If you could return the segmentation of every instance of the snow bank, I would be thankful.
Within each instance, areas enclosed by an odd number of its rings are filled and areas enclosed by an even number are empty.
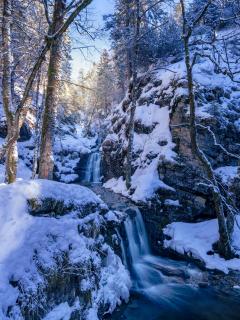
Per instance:
[[[240,271],[240,259],[235,258],[230,260],[226,260],[222,258],[216,253],[209,255],[208,252],[212,251],[212,245],[219,239],[218,228],[218,224],[216,219],[197,223],[191,223],[175,222],[168,225],[164,230],[164,234],[172,239],[168,240],[164,240],[164,248],[169,248],[183,255],[185,254],[190,256],[203,262],[206,268],[219,270],[227,274],[231,270],[236,270]],[[233,246],[237,249],[235,250],[240,250],[240,231],[236,226],[233,236]],[[240,222],[240,217],[237,217],[239,224]]]
[[[73,312],[80,309],[79,301],[72,306],[71,308],[67,302],[63,303],[62,303],[54,308],[43,320],[70,320],[71,316]]]
[[[92,192],[86,188],[75,185],[66,185],[61,183],[44,180],[25,181],[17,182],[11,185],[0,184],[0,320],[8,319],[15,320],[25,319],[21,313],[24,308],[37,312],[54,308],[48,305],[48,278],[65,275],[63,279],[69,277],[71,273],[82,277],[82,281],[79,286],[84,283],[80,295],[90,290],[94,310],[97,314],[100,307],[106,304],[111,312],[122,299],[127,300],[129,295],[130,281],[129,276],[119,257],[115,255],[101,233],[107,222],[101,212],[106,213],[107,206]],[[38,206],[51,198],[55,204],[60,200],[61,208],[66,208],[68,214],[57,216],[57,219],[50,216],[32,216],[28,213],[29,199],[37,199]],[[62,301],[63,305],[57,308],[65,308],[66,314],[64,319],[68,319],[69,310],[67,306],[68,301]],[[81,311],[85,312],[86,305],[80,305]],[[45,320],[54,319],[50,313]],[[94,274],[98,275],[98,280],[93,281]],[[89,208],[93,208],[91,212],[87,215]],[[57,313],[59,309],[52,313]]]

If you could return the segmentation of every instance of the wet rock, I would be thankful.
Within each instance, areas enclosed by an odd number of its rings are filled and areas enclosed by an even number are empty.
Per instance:
[[[139,121],[135,121],[135,132],[139,134],[145,133],[143,134],[148,134],[152,132],[154,128],[154,126],[146,126]]]
[[[155,268],[163,273],[163,275],[170,277],[178,277],[184,280],[189,279],[190,277],[188,273],[184,270],[180,269],[177,269],[165,266],[166,265],[161,265],[157,264],[159,265],[154,265]]]
[[[48,197],[44,198],[33,198],[27,200],[28,208],[29,213],[34,216],[57,217],[62,216],[73,211],[79,211],[79,216],[84,217],[93,212],[96,212],[97,208],[99,209],[99,205],[94,202],[90,201],[84,204],[81,204],[72,200],[72,202],[65,202],[64,200],[53,198]],[[104,212],[105,208],[102,208],[101,211]]]

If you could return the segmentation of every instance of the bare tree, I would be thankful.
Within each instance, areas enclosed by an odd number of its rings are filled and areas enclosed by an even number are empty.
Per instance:
[[[36,120],[34,138],[34,152],[33,156],[32,175],[32,179],[35,179],[37,173],[38,163],[40,145],[41,137],[42,117],[45,101],[46,91],[45,93],[46,89],[45,83],[41,83],[42,79],[42,74],[41,69],[38,76],[36,98],[35,107],[36,105]],[[43,91],[41,99],[41,102],[39,97],[40,95],[40,86],[44,87],[43,88]]]
[[[78,7],[79,5],[79,1],[72,1],[67,8],[65,0],[54,1],[54,6],[49,38],[52,39],[50,50],[50,60],[48,70],[48,80],[45,104],[42,126],[41,144],[40,148],[39,171],[39,178],[49,179],[53,179],[53,170],[54,166],[53,149],[56,117],[59,94],[59,87],[61,67],[63,36],[67,29],[64,25],[64,13],[71,8]],[[78,13],[88,5],[92,1],[88,0],[80,1],[81,7],[80,5],[81,10],[78,9]],[[71,22],[78,16],[73,12]],[[47,14],[49,22],[50,21],[49,14]],[[45,6],[47,13],[48,11],[47,6]]]
[[[185,56],[185,62],[187,74],[188,85],[188,89],[190,112],[190,134],[192,151],[196,156],[203,166],[209,181],[212,192],[214,204],[215,209],[218,221],[219,231],[219,240],[217,244],[218,252],[227,259],[231,259],[234,255],[233,249],[231,245],[231,235],[233,228],[234,221],[232,217],[231,212],[228,212],[229,216],[228,225],[226,221],[224,211],[224,205],[219,187],[212,167],[205,154],[200,148],[198,144],[197,134],[196,113],[196,107],[194,91],[193,72],[193,68],[194,64],[191,60],[189,42],[195,27],[196,27],[207,11],[212,1],[208,0],[206,4],[198,14],[195,20],[190,23],[187,20],[186,13],[185,4],[184,0],[180,0],[182,14],[183,26],[183,32],[182,36],[184,44]]]

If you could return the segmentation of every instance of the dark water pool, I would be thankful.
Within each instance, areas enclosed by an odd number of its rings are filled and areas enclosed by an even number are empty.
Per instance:
[[[180,287],[174,287],[172,299],[170,296],[168,291],[166,300],[164,298],[158,302],[152,301],[143,295],[137,293],[133,293],[130,302],[122,306],[113,314],[106,319],[119,320],[199,320],[240,320],[240,290],[236,289],[230,294],[219,292],[209,288],[195,289],[189,287],[178,286]],[[172,287],[168,290],[172,292]]]

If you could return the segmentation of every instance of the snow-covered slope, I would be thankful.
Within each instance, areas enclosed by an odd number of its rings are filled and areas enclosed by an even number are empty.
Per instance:
[[[138,105],[136,112],[135,119],[138,128],[139,127],[149,128],[149,132],[146,133],[142,132],[135,132],[134,137],[134,153],[136,156],[133,166],[136,169],[132,176],[132,191],[131,198],[136,201],[144,201],[152,198],[157,190],[161,188],[172,189],[160,180],[158,173],[158,167],[160,162],[164,159],[168,161],[174,161],[175,152],[173,150],[174,146],[171,135],[169,125],[170,120],[169,109],[167,106],[160,108],[157,104],[152,103],[148,105]],[[116,192],[129,196],[123,177],[117,179],[113,178],[104,184],[106,188],[110,188]],[[148,95],[149,91],[144,91],[138,99],[145,99]],[[126,140],[125,138],[123,149],[127,147]],[[122,131],[120,135],[125,134]],[[114,138],[118,139],[118,135]]]
[[[64,308],[59,317],[55,316],[54,320],[62,319],[64,312],[71,315],[71,310],[79,313],[79,319],[86,319],[93,320],[98,319],[99,312],[106,311],[112,312],[116,306],[123,300],[127,300],[129,295],[130,281],[128,273],[119,258],[105,239],[108,218],[104,216],[108,211],[106,205],[92,192],[86,188],[75,185],[68,185],[56,182],[37,180],[26,182],[22,181],[9,185],[0,184],[0,316],[1,320],[41,319],[54,308]],[[45,319],[52,319],[51,314]]]
[[[199,166],[191,153],[189,133],[189,129],[183,125],[189,122],[188,93],[185,66],[185,62],[182,60],[163,67],[156,66],[146,73],[138,76],[139,87],[135,117],[134,154],[132,184],[131,190],[127,191],[123,183],[125,171],[126,155],[128,140],[128,128],[130,101],[126,97],[122,103],[114,109],[112,117],[112,127],[110,132],[103,144],[104,158],[106,173],[105,177],[108,181],[105,186],[130,197],[135,201],[144,201],[154,198],[159,189],[176,188],[164,172],[166,166],[173,166],[188,161],[191,166]],[[222,143],[231,153],[239,153],[240,149],[238,141],[240,110],[239,106],[240,100],[240,91],[236,83],[227,76],[217,70],[214,64],[206,58],[199,58],[193,69],[197,107],[197,121],[206,127],[206,131],[199,129],[199,142],[215,168],[223,166],[236,165],[236,161],[227,155],[223,154],[222,150],[215,145],[211,135],[207,130],[208,125],[215,132],[218,142]],[[229,44],[229,59],[233,59],[234,53],[238,52],[240,44],[231,40]],[[207,46],[201,51],[206,54],[209,50]],[[220,39],[225,35],[225,31],[218,35]],[[222,43],[219,39],[219,51]],[[229,31],[233,36],[235,31]],[[109,165],[110,170],[106,170]]]

